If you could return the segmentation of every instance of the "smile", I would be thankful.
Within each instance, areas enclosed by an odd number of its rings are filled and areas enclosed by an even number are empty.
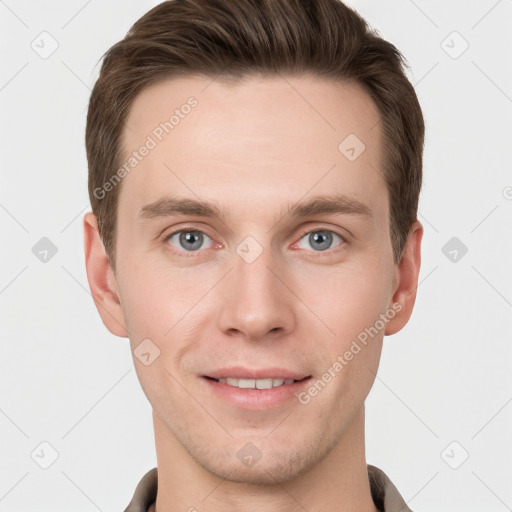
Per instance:
[[[299,380],[289,379],[268,378],[262,379],[246,379],[232,378],[228,377],[228,378],[213,379],[220,383],[243,389],[269,389],[280,386],[292,384],[295,382],[299,382]]]

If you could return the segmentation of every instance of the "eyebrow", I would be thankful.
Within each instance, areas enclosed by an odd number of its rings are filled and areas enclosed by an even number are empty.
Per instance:
[[[372,219],[372,211],[367,205],[360,201],[342,194],[316,196],[305,202],[288,205],[288,212],[285,207],[281,209],[280,218],[288,215],[294,218],[300,218],[323,214],[358,215],[368,219]],[[164,197],[142,207],[139,212],[139,218],[146,219],[185,215],[217,218],[223,221],[228,217],[228,211],[216,203],[189,198],[177,197]]]

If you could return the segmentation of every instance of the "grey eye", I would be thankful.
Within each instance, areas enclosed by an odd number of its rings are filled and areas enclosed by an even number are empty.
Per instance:
[[[208,235],[197,230],[182,230],[174,233],[168,237],[168,241],[177,249],[183,249],[186,251],[192,252],[202,248],[204,242],[206,238],[209,239]],[[178,246],[177,246],[172,243],[173,239],[175,240],[177,236],[177,240]]]
[[[317,251],[324,251],[330,249],[333,241],[334,237],[338,238],[342,242],[344,241],[340,236],[333,232],[329,230],[316,230],[305,234],[301,240],[306,240],[310,245],[312,247]],[[308,247],[298,246],[302,248],[309,249]]]

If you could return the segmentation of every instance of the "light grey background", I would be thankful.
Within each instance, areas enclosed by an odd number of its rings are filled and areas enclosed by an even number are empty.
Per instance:
[[[89,293],[83,258],[82,217],[89,208],[84,135],[88,97],[99,70],[98,60],[155,1],[99,0],[44,1],[0,0],[1,65],[0,70],[0,131],[1,151],[0,222],[2,241],[0,276],[1,343],[0,372],[0,511],[93,511],[124,510],[142,474],[156,465],[150,407],[137,380],[128,341],[112,336],[103,326]],[[385,470],[414,511],[512,511],[512,387],[511,383],[512,257],[512,139],[512,0],[451,1],[401,0],[351,0],[350,4],[404,53],[411,66],[410,76],[424,110],[427,130],[420,218],[425,228],[421,274],[415,311],[408,325],[400,333],[386,338],[379,373],[367,402],[367,461]],[[45,236],[58,248],[44,263],[32,252],[44,256],[36,244]]]

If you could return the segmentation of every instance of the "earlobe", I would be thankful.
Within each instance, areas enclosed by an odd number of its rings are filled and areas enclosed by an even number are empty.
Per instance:
[[[389,307],[398,312],[387,324],[385,330],[385,335],[391,335],[396,333],[402,329],[407,323],[411,317],[416,297],[421,261],[421,244],[423,233],[423,227],[417,219],[411,227],[402,254],[400,262],[395,265],[395,290]]]
[[[85,260],[87,276],[92,296],[95,304],[104,324],[111,333],[120,337],[127,337],[128,334],[124,317],[119,298],[119,292],[116,280],[110,262],[106,253],[100,236],[96,217],[92,212],[88,212],[83,218]]]

